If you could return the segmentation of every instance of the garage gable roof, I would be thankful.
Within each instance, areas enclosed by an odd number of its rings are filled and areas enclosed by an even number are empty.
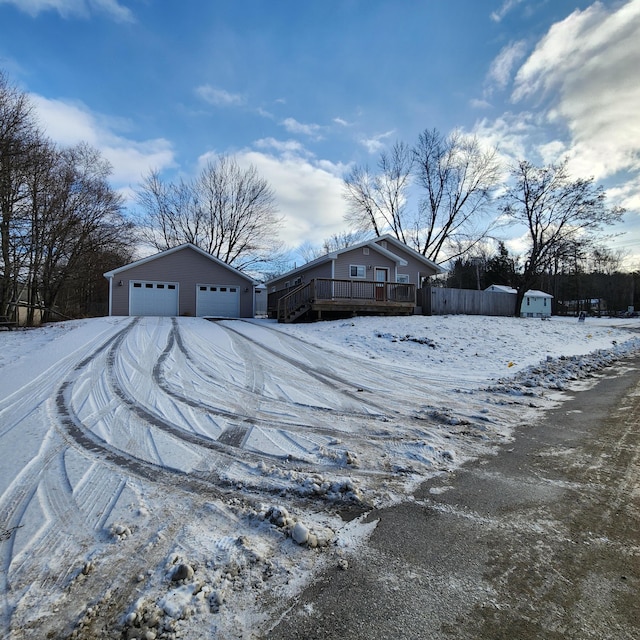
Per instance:
[[[193,244],[186,243],[136,261],[107,272],[103,274],[105,278],[109,279],[130,269],[146,263],[151,262],[171,254],[184,250],[192,250],[215,263],[242,277],[254,285],[258,283],[246,274],[238,270]]]

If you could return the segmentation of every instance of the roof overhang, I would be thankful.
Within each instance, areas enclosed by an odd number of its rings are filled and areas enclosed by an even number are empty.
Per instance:
[[[258,285],[258,282],[246,274],[231,266],[200,248],[193,244],[189,243],[185,243],[177,246],[141,259],[102,274],[105,278],[110,279],[125,272],[130,269],[156,260],[176,252],[187,249],[192,250],[215,263],[227,269],[246,280],[254,285]]]

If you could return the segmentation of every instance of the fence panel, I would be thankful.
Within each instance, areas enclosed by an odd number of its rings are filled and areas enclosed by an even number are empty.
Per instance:
[[[455,314],[501,316],[514,316],[515,300],[515,294],[499,292],[490,292],[466,289],[457,289],[433,287],[424,287],[419,291],[424,315],[436,315]]]

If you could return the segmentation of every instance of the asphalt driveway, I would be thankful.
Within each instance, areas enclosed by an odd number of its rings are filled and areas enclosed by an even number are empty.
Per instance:
[[[413,502],[370,513],[369,518],[380,521],[366,548],[348,560],[348,569],[332,566],[293,602],[284,603],[280,615],[263,634],[271,640],[336,638],[363,639],[528,639],[633,640],[640,636],[640,358],[624,361],[603,374],[594,389],[577,393],[538,423],[520,425],[514,442],[502,447],[497,455],[484,458],[422,485]]]

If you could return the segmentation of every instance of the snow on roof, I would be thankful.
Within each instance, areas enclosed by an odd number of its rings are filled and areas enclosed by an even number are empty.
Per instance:
[[[493,284],[486,288],[485,291],[504,292],[504,293],[517,294],[517,289],[504,285],[497,285]],[[538,290],[527,290],[524,295],[528,297],[547,298],[553,298],[554,296],[545,292]]]

